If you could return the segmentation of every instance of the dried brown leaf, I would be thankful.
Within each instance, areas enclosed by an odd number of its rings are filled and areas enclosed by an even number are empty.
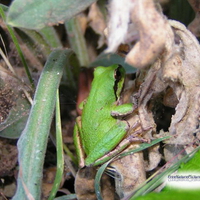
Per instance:
[[[138,186],[143,183],[146,179],[146,174],[144,166],[143,155],[142,151],[134,154],[126,156],[111,163],[111,165],[115,170],[116,175],[115,182],[116,191],[118,194],[120,198],[120,199],[128,196],[131,195],[132,191]],[[138,146],[137,144],[132,145],[134,146],[130,146],[130,149],[135,148],[139,147]]]
[[[106,27],[106,23],[104,17],[97,4],[98,3],[94,3],[90,6],[89,15],[88,13],[88,18],[89,24],[96,33],[100,35],[100,38],[98,42],[98,47],[101,47],[105,42],[105,40],[104,31]]]
[[[138,30],[139,34],[139,39],[136,43],[133,48],[129,53],[126,58],[126,62],[137,68],[143,68],[153,63],[164,48],[165,44],[166,34],[166,28],[167,24],[166,21],[162,15],[162,14],[157,11],[153,1],[145,0],[138,0],[140,1],[136,1],[131,13],[131,18],[136,30]]]
[[[77,199],[82,200],[88,199],[92,200],[96,200],[97,198],[95,193],[94,184],[94,180],[96,173],[96,168],[94,167],[84,167],[86,168],[81,168],[77,173],[75,181],[75,190],[77,198]],[[102,191],[103,199],[108,200],[114,200],[114,191],[109,180],[108,176],[104,174],[102,178]]]
[[[138,112],[143,128],[147,128],[148,126],[152,126],[154,120],[152,116],[152,111],[149,102],[156,98],[161,94],[166,93],[166,89],[170,87],[175,95],[176,96],[175,113],[172,117],[169,129],[170,135],[177,135],[169,141],[172,144],[188,144],[195,141],[195,134],[198,130],[199,125],[200,105],[200,57],[199,59],[200,51],[200,47],[198,42],[191,32],[188,31],[184,25],[176,21],[169,20],[169,23],[172,28],[165,29],[168,33],[166,39],[165,50],[160,57],[149,69],[139,90],[138,107]],[[169,96],[165,95],[165,102],[168,101]]]

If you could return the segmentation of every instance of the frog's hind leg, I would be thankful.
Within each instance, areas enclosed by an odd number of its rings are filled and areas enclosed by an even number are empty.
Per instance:
[[[110,151],[107,153],[102,157],[95,161],[95,165],[98,165],[114,157],[120,153],[125,149],[132,143],[135,142],[140,143],[142,142],[149,143],[149,140],[141,137],[139,136],[143,131],[143,129],[142,128],[138,128],[140,127],[139,123],[135,123],[134,128],[136,128],[132,134],[130,134],[123,139],[123,140],[119,142],[117,146],[115,146],[114,150]]]
[[[129,127],[128,123],[124,121],[120,121],[110,128],[105,137],[98,140],[94,146],[94,148],[89,151],[91,151],[89,155],[87,155],[87,157],[85,161],[85,164],[88,166],[94,163],[95,161],[103,156],[116,147],[124,137],[126,134]]]

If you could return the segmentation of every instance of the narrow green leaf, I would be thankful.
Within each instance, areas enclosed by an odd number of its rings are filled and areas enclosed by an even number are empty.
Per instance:
[[[44,28],[39,31],[39,32],[48,43],[51,47],[52,48],[58,48],[60,47],[61,49],[62,45],[62,44],[58,36],[58,35],[55,30],[54,27],[44,27]]]
[[[99,55],[94,62],[93,62],[88,66],[91,67],[104,66],[106,67],[111,65],[116,64],[120,65],[124,67],[126,71],[126,73],[133,73],[137,71],[137,69],[130,65],[125,62],[125,58],[124,58],[119,55],[111,53],[103,53]]]
[[[2,4],[0,4],[0,7],[4,10],[2,11],[7,12],[8,11],[8,7]]]
[[[95,177],[95,192],[98,200],[103,200],[103,198],[101,194],[101,188],[100,186],[101,178],[103,174],[107,167],[113,159],[110,160],[102,165],[98,170],[98,171]]]
[[[87,48],[85,39],[82,32],[81,27],[80,21],[79,21],[77,17],[75,17],[65,22],[65,25],[67,32],[70,44],[71,47],[76,54],[79,60],[81,66],[83,66],[87,67],[89,64],[89,57]]]
[[[121,158],[128,155],[141,151],[150,147],[162,141],[166,140],[170,138],[170,136],[166,136],[166,137],[156,139],[151,141],[151,143],[141,143],[138,148],[130,150],[124,153],[122,153],[117,157],[118,158],[116,159]]]
[[[63,147],[62,132],[61,123],[60,112],[60,108],[59,93],[57,89],[56,100],[56,142],[57,160],[57,167],[56,174],[53,186],[49,197],[48,200],[53,200],[59,188],[60,184],[61,183],[64,169],[64,162]]]
[[[34,98],[33,103],[27,123],[25,128],[18,142],[18,148],[19,154],[18,158],[19,164],[19,172],[17,184],[17,190],[13,200],[40,199],[41,195],[41,188],[43,167],[44,159],[47,143],[50,128],[55,106],[55,102],[56,92],[58,88],[63,72],[64,67],[68,64],[68,59],[72,52],[71,50],[56,50],[50,54],[49,58],[46,63],[39,80],[36,90]]]
[[[30,1],[24,0],[14,0],[10,7],[7,18],[7,23],[12,26],[17,27],[21,27],[29,29],[40,29],[46,26],[51,26],[59,23],[63,23],[64,21],[69,19],[80,12],[87,8],[90,4],[94,3],[96,0],[61,0],[28,0]]]

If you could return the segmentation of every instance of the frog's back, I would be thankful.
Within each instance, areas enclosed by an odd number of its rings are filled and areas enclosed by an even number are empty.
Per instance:
[[[100,67],[96,68],[94,74],[94,78],[89,96],[84,107],[82,115],[82,128],[84,136],[84,139],[89,146],[87,148],[88,148],[94,144],[97,137],[97,133],[101,132],[101,136],[103,137],[105,132],[106,133],[109,129],[111,125],[116,123],[116,121],[111,115],[112,105],[113,107],[117,99],[116,100],[115,88],[114,90],[115,82],[114,72],[117,67],[119,66],[115,65],[114,65],[110,67]],[[100,139],[99,136],[98,134],[98,139]],[[84,133],[87,132],[87,134]]]
[[[100,111],[101,110],[107,106],[109,107],[110,106],[115,102],[116,102],[116,97],[114,89],[115,83],[114,70],[119,66],[117,65],[113,65],[109,67],[97,67],[94,72],[94,78],[92,84],[91,90],[83,111],[87,116],[87,114],[91,115],[91,109],[95,109],[93,107]],[[92,113],[95,115],[96,112]]]
[[[82,117],[82,124],[84,127],[84,124],[88,124],[88,121],[99,121],[100,119],[107,118],[111,117],[110,113],[112,105],[116,102],[116,96],[114,90],[115,80],[114,82],[113,71],[117,66],[118,65],[114,65],[110,67],[98,67],[95,69],[94,76],[90,93],[83,110]],[[92,129],[92,125],[91,123],[91,127]]]

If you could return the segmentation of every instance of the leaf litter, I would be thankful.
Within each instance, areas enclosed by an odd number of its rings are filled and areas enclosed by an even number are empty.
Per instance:
[[[165,141],[164,154],[166,161],[177,155],[169,154],[173,151],[177,153],[183,149],[183,155],[192,151],[199,143],[200,105],[200,48],[199,43],[195,36],[180,22],[173,20],[169,20],[163,15],[159,5],[152,1],[145,0],[139,1],[130,1],[128,8],[126,7],[126,14],[122,17],[123,9],[123,3],[112,1],[110,5],[111,18],[109,22],[108,33],[108,47],[107,51],[111,52],[115,51],[120,43],[128,43],[131,48],[130,52],[126,55],[125,59],[127,63],[138,69],[132,90],[132,102],[137,103],[136,115],[138,115],[139,121],[144,132],[144,137],[151,139],[155,137],[161,137],[165,135],[173,136],[169,140]],[[156,168],[160,162],[162,157],[159,150],[160,146],[148,149],[148,162],[143,160],[145,164],[145,171],[151,170]],[[164,106],[173,110],[168,118],[170,119],[168,125],[165,129],[158,129],[158,124],[156,120],[159,114],[155,112],[157,108]],[[122,166],[126,168],[121,176],[125,178],[130,168],[130,165]],[[138,185],[130,184],[129,187],[135,188]],[[138,169],[144,168],[144,164],[141,164]],[[128,192],[125,187],[123,196]],[[119,165],[116,163],[116,172]],[[176,147],[180,150],[175,151]],[[132,34],[128,31],[132,30]],[[112,165],[115,166],[115,161]],[[124,179],[124,182],[129,181]],[[195,2],[191,0],[190,3]],[[149,129],[150,127],[150,131],[145,131]]]

